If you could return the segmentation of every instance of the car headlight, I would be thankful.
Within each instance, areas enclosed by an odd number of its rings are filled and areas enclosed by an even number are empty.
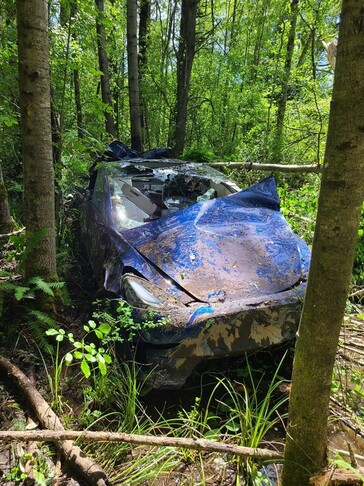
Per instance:
[[[184,307],[176,298],[167,293],[162,289],[144,279],[131,274],[125,274],[121,280],[121,288],[126,300],[131,306],[139,308],[146,308],[150,307],[159,308],[166,305]]]

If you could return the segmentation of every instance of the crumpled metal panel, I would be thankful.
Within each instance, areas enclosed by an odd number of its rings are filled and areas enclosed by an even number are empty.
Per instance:
[[[305,244],[294,234],[279,210],[279,202],[274,178],[270,177],[245,190],[232,195],[195,204],[179,212],[130,230],[122,231],[123,238],[143,256],[196,298],[206,302],[221,302],[229,300],[254,297],[278,293],[293,286],[300,280],[302,272],[302,262],[301,247]]]

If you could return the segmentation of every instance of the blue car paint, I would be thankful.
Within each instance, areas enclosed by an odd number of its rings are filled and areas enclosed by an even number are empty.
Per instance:
[[[225,294],[225,298],[235,299],[243,295],[247,297],[280,292],[293,286],[300,279],[308,251],[305,243],[293,234],[288,224],[279,210],[279,202],[274,178],[270,177],[246,190],[224,197],[194,204],[173,214],[132,229],[124,230],[121,236],[139,253],[134,265],[139,266],[140,255],[145,258],[172,280],[202,301],[208,303],[210,294],[218,292]],[[220,270],[216,273],[215,266]]]

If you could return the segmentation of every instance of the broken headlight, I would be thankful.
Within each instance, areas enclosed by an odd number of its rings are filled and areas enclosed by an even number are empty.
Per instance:
[[[139,308],[150,308],[148,307],[160,308],[165,305],[181,306],[184,307],[183,304],[179,303],[177,299],[167,293],[162,289],[149,282],[149,281],[131,274],[125,274],[121,280],[121,288],[124,296],[129,305]]]

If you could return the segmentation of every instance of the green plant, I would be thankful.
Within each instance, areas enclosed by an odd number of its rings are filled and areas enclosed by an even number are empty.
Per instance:
[[[364,474],[350,464],[350,463],[343,459],[338,455],[337,456],[331,463],[335,468],[340,468],[345,469],[353,473],[357,478],[359,480],[363,483],[364,481]]]
[[[209,148],[199,146],[195,146],[188,149],[183,152],[182,159],[185,160],[199,162],[210,162],[214,159],[214,155],[213,151]]]
[[[67,367],[75,360],[79,362],[81,371],[86,379],[90,377],[91,373],[97,370],[104,376],[107,371],[107,365],[112,362],[112,359],[103,346],[98,347],[92,342],[88,343],[87,339],[94,334],[98,340],[102,343],[105,336],[112,330],[108,324],[103,323],[98,326],[94,321],[90,320],[83,328],[86,334],[79,340],[76,340],[73,333],[68,333],[63,329],[59,329],[51,328],[46,331],[46,335],[55,337],[56,343],[55,355],[51,354],[53,362],[53,376],[48,374],[49,383],[53,396],[53,406],[62,409],[61,386],[61,381],[62,375]],[[60,353],[60,345],[63,341],[67,341],[72,349],[62,356]]]
[[[4,477],[8,481],[14,481],[16,485],[24,482],[24,485],[27,478],[31,478],[34,480],[34,484],[38,486],[47,486],[52,484],[55,474],[54,468],[51,467],[50,462],[47,461],[43,451],[35,450],[33,453],[25,452],[21,446],[19,446],[17,452],[19,454],[17,462],[12,468],[10,472]],[[49,454],[47,450],[45,454]]]
[[[11,294],[14,296],[15,300],[19,302],[23,300],[30,299],[34,300],[37,291],[40,291],[47,295],[54,296],[54,289],[59,289],[64,286],[64,282],[47,282],[38,276],[29,279],[23,284],[19,283],[19,278],[10,272],[6,271],[0,270],[0,277],[3,277],[0,281],[0,314],[1,316],[4,309],[4,301],[5,295]]]

